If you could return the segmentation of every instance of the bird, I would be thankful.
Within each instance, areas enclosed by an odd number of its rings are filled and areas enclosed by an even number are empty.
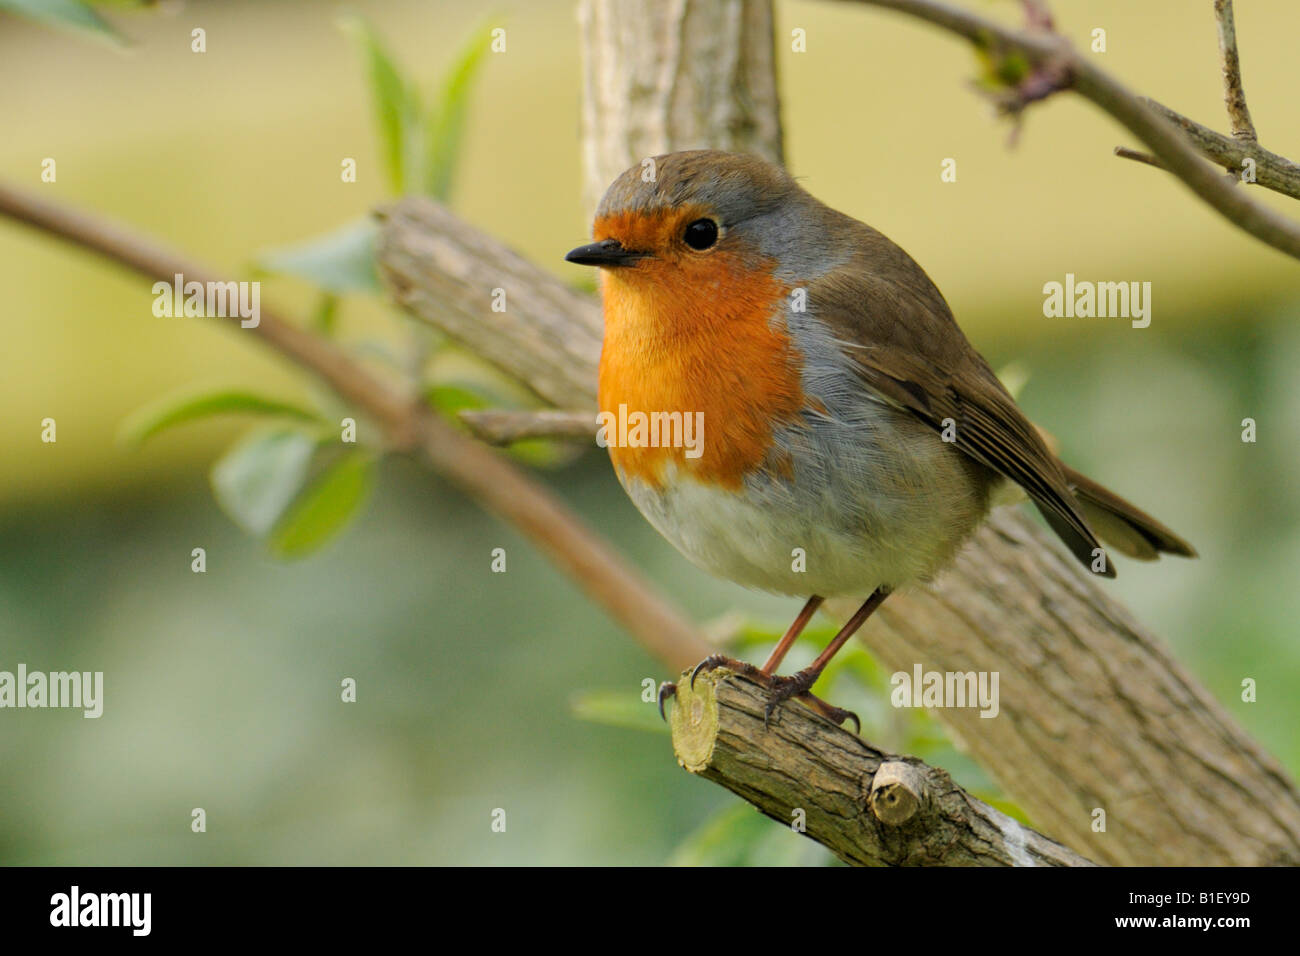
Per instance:
[[[856,716],[810,693],[824,667],[892,592],[934,579],[998,504],[1027,496],[1076,560],[1101,577],[1117,573],[1099,539],[1127,556],[1149,561],[1165,553],[1194,558],[1193,546],[1145,512],[1062,462],[960,329],[944,297],[920,265],[884,234],[812,197],[784,168],[754,155],[689,149],[650,157],[616,177],[597,205],[590,242],[568,252],[566,261],[600,269],[604,328],[598,372],[598,404],[603,421],[627,423],[602,435],[617,478],[643,517],[695,565],[746,587],[806,599],[803,607],[761,667],[715,653],[698,664],[689,677],[723,665],[750,675],[767,689],[766,723],[783,702],[798,697],[838,725]],[[860,607],[809,666],[787,677],[776,674],[788,651],[826,598],[860,599]],[[700,425],[692,449],[673,415]],[[660,714],[677,685],[667,681],[659,693]]]

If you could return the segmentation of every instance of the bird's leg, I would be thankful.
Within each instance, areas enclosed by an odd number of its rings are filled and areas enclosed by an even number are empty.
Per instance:
[[[697,674],[723,666],[744,674],[766,685],[773,673],[813,616],[823,600],[819,595],[811,596],[778,643],[761,669],[723,654],[714,654],[706,658],[695,667],[691,675],[691,685],[693,688]]]
[[[857,631],[890,593],[888,588],[881,587],[875,591],[841,629],[822,653],[806,668],[789,677],[771,677],[770,695],[765,711],[765,723],[780,703],[793,697],[806,695],[810,697],[809,691],[830,660]],[[837,723],[842,723],[850,713],[818,701],[823,706],[815,708]],[[826,708],[835,713],[827,713]]]
[[[814,595],[808,599],[804,606],[771,653],[769,657],[760,670],[765,675],[772,675],[779,666],[792,646],[824,600],[821,596]]]
[[[772,686],[772,675],[823,602],[822,596],[813,595],[806,603],[773,650],[762,668],[756,668],[750,664],[722,654],[713,654],[701,661],[692,671],[690,681],[692,689],[698,674],[723,666],[750,677],[768,686]],[[851,717],[857,723],[857,717],[850,712],[834,707],[808,694],[804,694],[818,711],[838,724]],[[677,688],[674,682],[665,682],[659,686],[658,705],[661,718],[666,719],[664,702],[675,695]]]

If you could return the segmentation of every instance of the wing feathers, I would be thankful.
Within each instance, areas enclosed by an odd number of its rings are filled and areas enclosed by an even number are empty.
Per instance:
[[[989,367],[964,337],[941,296],[916,262],[874,230],[855,224],[867,232],[856,237],[861,253],[853,264],[833,270],[809,286],[808,305],[848,347],[843,350],[870,389],[905,408],[942,434],[947,419],[953,420],[957,448],[1025,489],[1055,532],[1085,566],[1093,567],[1095,550],[1101,547],[1072,492],[1060,465]],[[1110,561],[1103,575],[1115,576]]]

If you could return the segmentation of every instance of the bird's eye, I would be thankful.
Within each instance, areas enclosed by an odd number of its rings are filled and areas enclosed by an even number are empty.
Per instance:
[[[696,250],[705,250],[714,245],[718,237],[718,226],[712,219],[703,218],[691,222],[686,228],[683,238],[687,245]]]

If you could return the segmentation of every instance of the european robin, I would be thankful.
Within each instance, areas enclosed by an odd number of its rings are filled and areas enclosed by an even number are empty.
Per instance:
[[[919,265],[884,234],[817,201],[779,167],[751,156],[698,150],[660,155],[619,175],[598,204],[591,243],[568,252],[567,261],[601,267],[605,331],[599,368],[598,405],[611,421],[660,418],[662,433],[632,427],[606,443],[619,481],[648,521],[696,565],[748,587],[807,597],[805,606],[760,669],[715,654],[694,671],[725,663],[760,677],[769,689],[768,717],[780,702],[798,695],[839,724],[852,715],[808,693],[827,663],[893,590],[931,578],[945,566],[1006,492],[1022,488],[1074,556],[1097,574],[1115,576],[1098,536],[1129,556],[1152,560],[1162,552],[1194,557],[1194,548],[1145,512],[1060,462],[959,328],[941,293]],[[809,667],[785,678],[774,672],[825,596],[866,596],[861,607]],[[703,423],[698,448],[679,442],[678,421]]]

